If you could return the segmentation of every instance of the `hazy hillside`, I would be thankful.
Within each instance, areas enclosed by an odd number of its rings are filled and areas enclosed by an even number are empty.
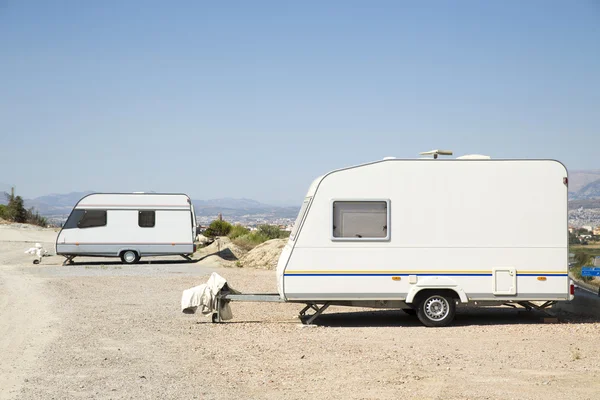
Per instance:
[[[220,213],[225,217],[238,217],[246,215],[264,215],[277,218],[295,218],[299,210],[299,206],[283,207],[268,205],[251,199],[219,198],[221,199],[199,200],[192,200],[196,211],[197,216],[215,216]],[[43,216],[67,216],[78,201],[83,197],[94,191],[86,191],[84,192],[75,192],[64,194],[53,194],[25,200],[25,207],[35,207]],[[6,204],[5,196],[0,196],[0,204]]]
[[[569,201],[569,209],[574,210],[581,208],[586,209],[600,209],[600,198],[595,198],[597,199],[593,199],[577,200]]]
[[[600,170],[575,170],[573,171],[569,171],[569,191],[573,193],[577,192],[585,186],[591,183],[600,179]]]
[[[293,218],[297,215],[299,208],[294,206],[290,207],[282,207],[265,204],[254,200],[242,198],[243,199],[226,198],[221,199],[201,200],[192,200],[195,210],[197,216],[214,216],[220,213],[225,217],[240,217],[246,215],[254,215],[261,214],[279,218]]]
[[[214,216],[221,212],[226,217],[237,217],[247,215],[265,215],[282,218],[293,218],[297,215],[299,206],[275,206],[259,202],[255,200],[244,198],[220,198],[207,200],[192,200],[197,216]],[[578,170],[569,172],[569,208],[574,209],[581,207],[586,209],[593,208],[600,208],[600,170]],[[34,207],[44,216],[67,216],[77,201],[93,191],[75,192],[64,194],[53,194],[25,200],[26,208]],[[6,198],[1,192],[9,191],[10,187],[0,184],[0,188],[5,190],[0,190],[0,204],[6,204]]]
[[[85,196],[94,192],[92,191],[87,191],[83,192],[73,192],[66,194],[53,194],[25,200],[25,205],[27,208],[34,207],[43,215],[68,215],[79,200]]]
[[[580,189],[576,192],[570,192],[570,199],[575,200],[592,199],[596,199],[600,198],[600,179],[591,182],[585,185]]]
[[[221,199],[199,200],[192,200],[194,205],[196,209],[200,208],[215,207],[221,207],[235,209],[247,209],[268,208],[273,206],[264,204],[254,200],[250,199],[243,198],[239,199],[231,198],[219,198]]]
[[[569,200],[580,200],[600,198],[600,170],[582,170],[578,171],[569,171]]]

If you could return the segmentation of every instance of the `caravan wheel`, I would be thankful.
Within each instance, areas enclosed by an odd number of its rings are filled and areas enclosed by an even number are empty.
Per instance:
[[[455,300],[451,297],[441,293],[429,293],[422,298],[417,309],[417,315],[419,319],[425,326],[432,327],[439,327],[448,326],[453,320],[455,315],[456,305]]]
[[[124,264],[134,264],[138,262],[140,257],[139,256],[137,252],[130,250],[121,253],[121,259]]]

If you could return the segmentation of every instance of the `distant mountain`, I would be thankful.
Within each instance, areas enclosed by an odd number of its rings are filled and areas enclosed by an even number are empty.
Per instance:
[[[215,216],[220,213],[224,216],[233,217],[231,216],[256,215],[261,214],[273,217],[286,218],[293,218],[297,215],[299,207],[282,207],[270,205],[250,199],[220,198],[222,199],[198,200],[192,200],[197,216]],[[34,207],[41,215],[48,216],[68,216],[75,205],[79,200],[94,191],[87,191],[83,192],[75,192],[64,194],[53,194],[42,196],[32,199],[25,199],[25,205],[27,208]],[[0,204],[6,204],[4,197],[0,196]]]
[[[571,171],[569,174],[569,200],[580,200],[600,198],[600,170],[585,170],[581,171]]]
[[[247,198],[221,198],[205,200],[192,199],[197,216],[215,216],[220,213],[225,217],[237,217],[247,215],[263,215],[281,218],[295,218],[298,212],[299,206],[276,206],[263,203]],[[600,208],[600,170],[581,170],[569,172],[569,208]],[[25,200],[25,207],[35,207],[42,216],[67,216],[78,201],[87,194],[94,193],[91,191],[62,194],[53,194]],[[6,204],[6,197],[0,192],[0,204]]]
[[[226,198],[221,199],[201,200],[192,200],[195,210],[197,216],[215,216],[220,213],[225,217],[238,217],[246,215],[254,215],[261,214],[281,218],[295,218],[300,207],[285,207],[269,205],[250,199],[240,198],[242,199]]]
[[[92,191],[87,191],[83,192],[73,192],[66,194],[52,194],[39,197],[32,199],[26,199],[25,204],[26,208],[33,207],[42,215],[68,215],[79,200],[85,196],[94,192]]]
[[[577,200],[569,201],[569,205],[568,206],[570,210],[573,210],[581,208],[586,209],[600,209],[600,198],[596,199]]]
[[[600,179],[600,170],[574,170],[569,172],[569,190],[575,193],[581,189],[588,184]]]
[[[220,207],[234,209],[247,209],[268,208],[273,206],[262,203],[255,200],[243,198],[239,199],[231,198],[219,198],[221,199],[201,200],[192,200],[195,208],[214,207]]]
[[[570,193],[570,199],[575,200],[596,199],[600,199],[600,179],[598,179],[587,184],[580,189],[574,193]]]

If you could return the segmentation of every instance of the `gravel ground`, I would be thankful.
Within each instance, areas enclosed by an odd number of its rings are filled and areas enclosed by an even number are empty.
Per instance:
[[[453,327],[425,328],[414,318],[397,311],[375,311],[332,306],[312,327],[303,327],[295,317],[301,306],[296,304],[232,303],[233,321],[213,325],[208,317],[180,313],[181,291],[204,282],[213,270],[227,278],[233,288],[246,292],[276,292],[274,271],[218,267],[213,256],[198,263],[182,263],[175,258],[127,267],[110,260],[84,259],[74,266],[61,266],[62,258],[49,256],[37,267],[23,253],[35,237],[29,232],[20,239],[0,243],[0,398],[33,399],[167,399],[171,398],[224,399],[304,399],[371,399],[390,398],[429,399],[597,399],[600,392],[600,322],[566,315],[559,324],[542,324],[540,314],[519,312],[509,309],[460,309]]]

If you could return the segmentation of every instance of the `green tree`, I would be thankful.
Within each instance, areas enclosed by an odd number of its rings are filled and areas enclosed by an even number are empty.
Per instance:
[[[48,226],[48,219],[40,215],[38,211],[34,210],[36,209],[32,207],[26,211],[26,221],[27,223],[36,225],[41,226]]]
[[[7,219],[6,214],[6,206],[2,204],[0,204],[0,218]]]
[[[230,233],[232,229],[232,225],[226,221],[220,220],[213,220],[209,226],[203,234],[204,236],[211,237],[222,236],[226,236]]]
[[[25,223],[27,219],[27,211],[24,206],[24,202],[21,196],[16,196],[13,194],[7,195],[8,201],[5,212],[7,219],[13,222]]]
[[[578,239],[577,234],[573,232],[569,232],[569,244],[580,244],[580,240]]]
[[[585,252],[581,251],[576,251],[574,258],[575,264],[572,270],[573,270],[574,275],[577,279],[582,280],[587,282],[593,280],[593,277],[581,276],[581,268],[585,266],[589,266],[593,264],[593,256]]]
[[[269,240],[272,239],[279,238],[280,234],[280,230],[278,226],[265,224],[263,225],[259,225],[258,228],[258,232],[265,235],[265,236],[269,238]]]
[[[268,240],[281,238],[285,238],[289,237],[289,232],[283,231],[277,226],[276,225],[272,225],[264,224],[265,225],[260,225],[258,228],[258,233],[262,234],[267,237],[268,237]]]
[[[235,239],[241,236],[246,235],[250,233],[249,229],[246,228],[238,224],[232,227],[232,229],[228,235],[230,239]]]

